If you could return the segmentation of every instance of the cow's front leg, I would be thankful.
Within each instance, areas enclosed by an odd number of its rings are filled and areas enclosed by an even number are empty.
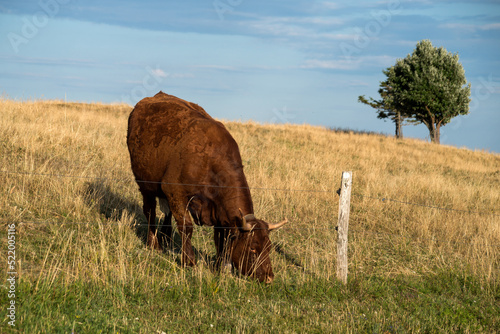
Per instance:
[[[192,266],[196,265],[196,261],[193,249],[191,243],[191,239],[193,232],[193,222],[188,209],[188,203],[183,200],[178,200],[186,197],[181,194],[174,192],[179,189],[170,189],[169,186],[168,180],[173,178],[164,178],[162,186],[162,190],[166,197],[167,203],[172,214],[176,222],[178,233],[180,234],[182,242],[182,249],[181,266]]]
[[[196,261],[191,243],[191,238],[193,231],[193,226],[185,225],[178,230],[180,234],[182,239],[182,257],[181,264],[184,266],[192,266],[196,265]]]
[[[193,224],[188,214],[186,216],[178,219],[174,213],[174,216],[177,222],[177,228],[182,240],[182,253],[181,264],[184,266],[192,266],[196,265],[196,261],[193,249],[191,243],[191,239],[193,231]]]
[[[226,269],[226,267],[230,266],[229,255],[226,250],[228,249],[228,239],[229,231],[227,228],[217,225],[219,226],[214,226],[214,240],[216,247],[216,270]]]

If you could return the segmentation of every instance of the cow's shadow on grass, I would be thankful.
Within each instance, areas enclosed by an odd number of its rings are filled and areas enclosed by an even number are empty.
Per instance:
[[[300,260],[296,258],[297,257],[292,254],[288,253],[282,246],[281,244],[276,243],[272,243],[274,247],[274,251],[281,256],[289,263],[300,270],[304,272],[308,272],[307,271],[300,261]]]
[[[142,242],[147,245],[148,224],[142,210],[141,204],[131,200],[113,191],[109,185],[99,182],[88,182],[84,190],[84,197],[87,205],[110,221],[118,221],[125,215],[132,218],[133,222],[131,227]],[[157,217],[156,220],[158,234],[157,235],[164,253],[174,253],[180,255],[176,257],[176,262],[181,265],[180,261],[182,249],[182,241],[180,236],[174,227],[171,240],[168,240],[165,234],[161,232],[162,228],[165,223],[164,217],[161,219]],[[196,257],[209,265],[215,271],[215,257],[193,247]],[[176,226],[172,219],[172,225]]]
[[[116,192],[107,184],[99,182],[88,182],[84,190],[84,197],[87,205],[110,221],[118,221],[125,215],[132,218],[133,223],[131,227],[142,242],[147,245],[148,224],[142,210],[141,204],[125,197]],[[172,240],[167,241],[166,235],[161,232],[162,228],[165,223],[164,219],[156,219],[158,233],[158,237],[164,253],[173,253],[178,255],[175,260],[180,267],[180,261],[182,249],[182,244],[181,237],[173,227]],[[273,243],[275,252],[284,258],[289,263],[300,270],[308,272],[300,262],[294,255],[289,253],[279,244]],[[216,262],[216,257],[194,247],[195,256],[199,261],[203,261],[214,273],[219,272]],[[172,218],[172,225],[175,225]]]

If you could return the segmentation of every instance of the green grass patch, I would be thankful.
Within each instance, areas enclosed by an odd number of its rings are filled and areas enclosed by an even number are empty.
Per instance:
[[[18,283],[17,320],[15,329],[7,326],[4,308],[0,313],[2,320],[2,332],[55,333],[166,333],[206,332],[211,331],[221,333],[245,332],[272,333],[306,332],[311,333],[339,332],[344,333],[406,333],[411,332],[434,333],[452,332],[473,333],[492,333],[500,330],[500,291],[487,289],[472,277],[460,272],[440,272],[436,274],[410,277],[401,275],[393,278],[383,278],[375,276],[358,277],[342,287],[336,280],[311,279],[307,281],[279,280],[269,286],[246,280],[205,273],[202,269],[187,269],[183,271],[184,279],[171,281],[153,280],[149,282],[131,281],[103,285],[95,282],[78,280],[71,283],[42,281],[32,282],[22,280]],[[7,301],[7,294],[2,290],[1,302],[4,306]]]

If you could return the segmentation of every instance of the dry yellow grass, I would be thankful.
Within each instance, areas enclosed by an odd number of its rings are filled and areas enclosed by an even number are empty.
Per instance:
[[[276,221],[285,216],[292,222],[273,236],[280,249],[274,257],[276,275],[285,279],[297,277],[305,281],[316,277],[329,278],[335,275],[336,234],[335,229],[338,210],[337,190],[342,170],[351,170],[354,174],[350,229],[350,275],[371,272],[384,276],[399,275],[416,275],[442,268],[463,268],[494,284],[498,283],[500,266],[500,155],[435,145],[412,139],[398,140],[384,136],[334,132],[323,128],[304,125],[264,125],[251,123],[224,122],[240,146],[247,178],[252,190],[256,215],[270,221]],[[176,265],[176,253],[162,258],[147,249],[129,226],[143,219],[140,213],[141,200],[130,169],[126,140],[127,119],[131,107],[49,101],[18,102],[0,99],[0,222],[45,222],[37,224],[19,224],[19,243],[26,245],[21,253],[21,266],[26,279],[48,278],[44,282],[53,282],[60,275],[68,282],[80,276],[102,282],[134,280],[133,272],[140,271],[146,279],[152,270],[168,281],[155,265],[155,261],[167,261],[180,280],[184,272]],[[197,228],[195,247],[206,253],[214,252],[209,229]],[[412,203],[417,205],[379,200],[383,198]],[[64,225],[44,223],[70,222],[79,224]],[[29,242],[32,238],[44,238],[45,241]]]

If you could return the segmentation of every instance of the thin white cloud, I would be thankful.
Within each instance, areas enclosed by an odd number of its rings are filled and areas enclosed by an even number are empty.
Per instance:
[[[310,35],[313,31],[307,28],[298,25],[292,24],[288,21],[284,21],[280,19],[274,18],[265,18],[261,20],[253,22],[249,24],[253,29],[261,34],[275,36],[283,38],[284,37],[302,37]]]
[[[14,77],[17,79],[22,78],[37,79],[41,79],[45,81],[55,81],[55,80],[63,82],[70,82],[74,85],[80,85],[87,82],[87,78],[81,76],[71,75],[59,75],[52,73],[28,72],[18,72],[14,73],[4,72],[4,76]]]
[[[282,38],[292,38],[301,37],[316,38],[323,34],[318,31],[330,30],[341,27],[345,22],[342,18],[335,16],[307,16],[303,17],[256,17],[252,20],[244,22],[245,27],[250,26],[252,31],[257,32],[262,35],[270,36],[274,36]],[[323,36],[333,36],[333,34],[326,34]]]
[[[85,66],[90,66],[94,67],[99,65],[99,63],[94,61],[80,59],[60,58],[50,58],[34,57],[12,56],[0,56],[0,58],[7,62],[14,63],[26,64],[37,65],[63,65],[70,66],[68,65]]]
[[[494,23],[490,24],[482,25],[481,24],[480,29],[485,30],[495,30],[500,29],[500,23]]]
[[[345,22],[344,20],[338,17],[332,16],[312,16],[314,17],[292,18],[284,18],[280,19],[280,21],[285,22],[297,24],[297,23],[304,24],[309,24],[319,26],[338,26],[344,24]]]
[[[358,57],[354,59],[349,60],[345,59],[332,59],[328,60],[310,59],[305,61],[300,67],[304,69],[331,70],[357,70],[363,68],[371,68],[371,67],[379,69],[382,67],[386,67],[390,66],[395,62],[395,58],[391,56],[385,55],[379,56],[368,56]]]
[[[359,36],[355,34],[339,33],[323,33],[321,34],[317,34],[318,37],[321,37],[330,40],[346,40],[351,41],[355,40]]]
[[[194,65],[190,67],[193,69],[204,69],[217,71],[234,72],[251,72],[260,71],[281,70],[288,68],[284,66],[264,66],[254,65],[230,66],[210,64],[206,65]]]
[[[484,24],[480,25],[476,24],[452,23],[446,23],[448,24],[443,24],[439,26],[439,28],[443,28],[450,29],[467,31],[471,32],[475,32],[479,30],[495,30],[500,29],[500,23]]]
[[[209,69],[214,70],[233,71],[239,71],[236,67],[232,66],[220,65],[196,65],[191,67],[194,67],[192,68]]]
[[[175,73],[173,74],[172,74],[168,77],[175,79],[181,79],[194,78],[195,76],[194,74],[190,73]]]
[[[169,74],[158,68],[154,69],[151,69],[152,74],[157,77],[164,78],[168,77],[169,75]]]
[[[359,67],[359,61],[337,60],[325,60],[311,59],[306,61],[300,68],[309,69],[332,70],[350,70],[355,69]]]
[[[343,8],[344,6],[336,2],[332,2],[324,1],[316,5],[319,9],[333,10],[337,10]]]

